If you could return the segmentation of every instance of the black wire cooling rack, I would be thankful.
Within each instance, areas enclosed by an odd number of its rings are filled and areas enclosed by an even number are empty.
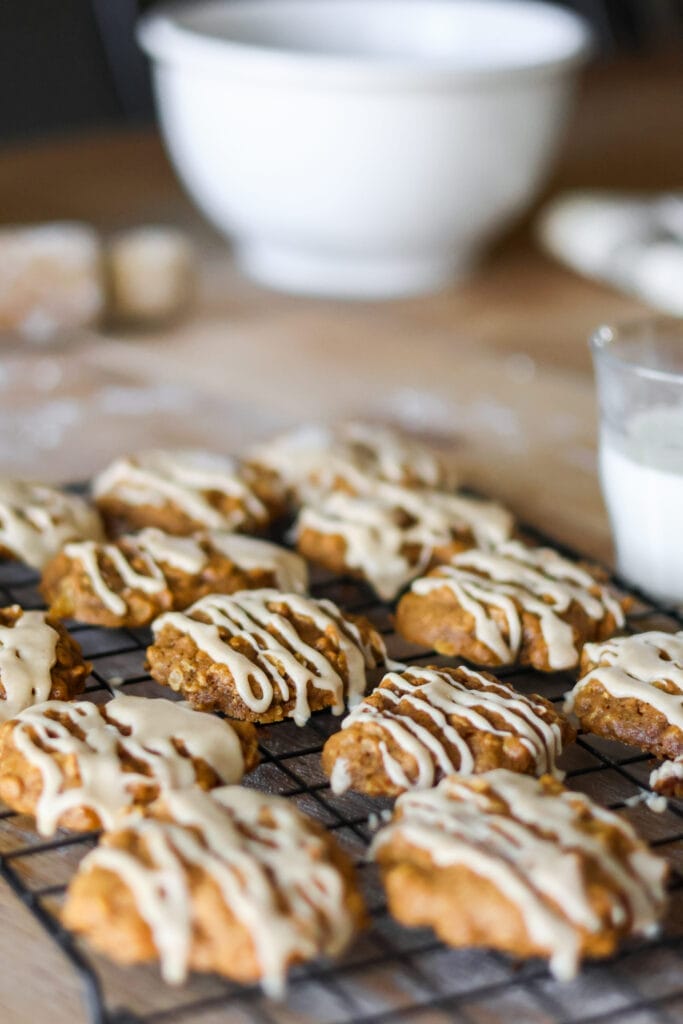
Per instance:
[[[246,988],[212,976],[194,976],[180,989],[163,984],[155,967],[118,968],[75,941],[59,924],[59,909],[68,880],[97,837],[62,833],[47,842],[35,835],[31,820],[7,810],[0,810],[0,874],[60,948],[80,976],[91,1024],[219,1024],[385,1024],[389,1022],[489,1024],[672,1024],[683,1021],[683,808],[672,801],[661,815],[632,800],[646,789],[652,761],[631,748],[584,734],[562,756],[569,786],[592,796],[607,807],[623,809],[642,837],[671,862],[671,907],[661,935],[654,940],[629,942],[613,960],[586,964],[576,981],[559,984],[539,961],[518,964],[501,955],[473,950],[449,950],[428,931],[404,929],[388,916],[375,868],[364,860],[367,845],[389,801],[331,792],[320,767],[320,751],[327,736],[338,728],[341,720],[325,712],[314,714],[303,729],[287,722],[259,728],[262,763],[246,780],[247,785],[285,796],[330,829],[355,860],[373,921],[340,962],[310,965],[293,970],[287,1000],[279,1004],[266,999],[257,987]],[[72,623],[72,629],[95,668],[86,690],[93,700],[106,699],[116,686],[129,693],[169,697],[169,691],[154,684],[144,672],[144,656],[148,631],[109,630]],[[385,636],[391,656],[411,664],[445,663],[449,660],[410,646],[392,631],[390,606],[378,602],[363,583],[321,576],[314,581],[313,594],[331,598],[347,610],[365,613]],[[42,607],[35,573],[15,563],[0,563],[1,604],[18,603],[27,608]],[[523,692],[539,692],[558,703],[575,680],[567,673],[549,675],[507,669],[498,671]],[[637,598],[629,623],[632,630],[683,628],[682,617]],[[532,540],[547,542],[537,531],[527,531]]]

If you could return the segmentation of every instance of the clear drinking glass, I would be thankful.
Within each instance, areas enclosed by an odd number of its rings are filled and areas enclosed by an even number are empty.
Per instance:
[[[672,604],[683,604],[683,321],[662,317],[651,317],[621,325],[600,327],[590,340],[597,382],[600,417],[600,478],[615,541],[618,568],[623,578],[655,599]]]

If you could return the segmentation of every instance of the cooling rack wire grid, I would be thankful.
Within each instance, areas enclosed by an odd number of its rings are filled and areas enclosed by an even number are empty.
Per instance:
[[[320,752],[328,735],[339,727],[340,718],[321,711],[301,729],[289,721],[259,728],[262,763],[244,784],[285,796],[330,829],[355,861],[372,916],[372,926],[356,940],[345,957],[337,963],[318,963],[293,970],[287,1000],[280,1005],[265,998],[258,987],[246,988],[212,976],[195,976],[179,990],[163,984],[155,967],[119,968],[89,951],[61,928],[57,914],[68,882],[82,856],[93,846],[95,836],[62,833],[47,842],[36,835],[29,820],[0,806],[0,874],[46,930],[79,975],[92,1024],[219,1024],[399,1024],[499,1024],[672,1024],[683,1021],[683,807],[672,800],[664,814],[655,814],[642,803],[630,806],[625,802],[646,788],[652,761],[633,749],[589,735],[581,735],[562,757],[568,784],[611,808],[623,808],[641,836],[671,862],[671,908],[662,934],[653,940],[629,942],[613,960],[586,964],[574,983],[558,983],[538,960],[521,965],[493,952],[449,950],[428,931],[403,929],[388,916],[375,867],[364,860],[377,815],[392,803],[348,793],[337,796],[330,791],[320,765]],[[113,693],[112,678],[125,693],[168,697],[168,691],[151,682],[143,667],[148,630],[114,630],[73,623],[72,628],[94,668],[86,691],[95,701]],[[368,616],[384,635],[392,656],[410,664],[447,663],[446,659],[410,646],[392,631],[390,606],[379,602],[362,582],[317,575],[312,592]],[[35,572],[15,562],[0,562],[0,601],[42,608]],[[569,674],[545,675],[505,668],[496,672],[524,692],[539,692],[558,703],[574,681]],[[632,630],[683,628],[683,617],[638,598],[628,623]],[[554,543],[536,531],[526,530],[532,540]]]

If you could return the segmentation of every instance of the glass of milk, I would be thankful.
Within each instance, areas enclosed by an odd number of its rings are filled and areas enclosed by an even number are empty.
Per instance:
[[[627,581],[655,599],[668,604],[683,604],[683,321],[660,317],[652,317],[620,326],[602,326],[592,335],[591,344],[597,382],[600,413],[600,477],[612,528],[619,572]]]

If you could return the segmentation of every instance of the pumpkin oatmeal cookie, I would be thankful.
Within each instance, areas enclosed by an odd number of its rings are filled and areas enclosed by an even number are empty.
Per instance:
[[[383,600],[392,600],[405,585],[435,564],[447,561],[456,553],[475,545],[500,543],[510,536],[514,523],[509,512],[496,503],[458,494],[452,494],[425,488],[418,490],[374,480],[362,493],[353,494],[337,491],[305,505],[300,512],[295,528],[297,548],[304,556],[337,574],[346,573],[367,580]]]
[[[39,483],[0,478],[0,557],[20,560],[39,570],[68,541],[86,539],[97,540],[103,538],[103,528],[98,513],[83,498]]]
[[[32,707],[0,726],[0,798],[12,809],[35,817],[39,833],[50,836],[60,827],[78,830],[111,828],[122,811],[150,802],[171,789],[197,785],[204,789],[238,781],[259,762],[254,727],[240,723],[232,723],[194,711],[184,704],[158,699],[120,695],[102,706],[89,701],[65,702],[54,700]]]
[[[267,470],[245,464],[231,457],[202,451],[201,450],[149,450],[118,458],[93,481],[93,495],[110,537],[135,532],[146,527],[155,527],[169,534],[186,535],[205,529],[251,532],[262,532],[285,511],[284,493],[275,475]]]
[[[397,607],[397,629],[406,639],[445,654],[459,656],[481,666],[522,665],[546,672],[570,669],[578,664],[581,647],[588,641],[610,637],[625,625],[623,605],[606,584],[601,573],[576,564],[549,548],[533,548],[511,540],[493,550],[474,549],[455,555],[448,564],[437,566],[430,573],[414,582]]]
[[[69,544],[44,569],[41,590],[54,615],[109,627],[138,627],[146,625],[164,611],[184,608],[208,593],[230,593],[244,589],[274,587],[303,593],[307,585],[306,565],[299,556],[265,540],[219,531],[209,531],[189,537],[176,537],[152,527],[137,534],[123,536],[111,543],[82,542]]]
[[[567,696],[566,711],[575,713],[585,731],[635,746],[657,757],[671,759],[683,756],[683,631],[675,634],[658,631],[653,631],[631,636],[615,638],[603,643],[586,644],[581,655],[581,679]]]
[[[431,926],[443,941],[454,947],[482,947],[506,952],[518,958],[548,957],[551,970],[562,981],[574,977],[582,959],[610,956],[625,936],[655,933],[665,907],[666,862],[652,854],[624,818],[602,808],[582,794],[571,792],[549,776],[538,779],[500,769],[467,779],[450,776],[434,789],[408,793],[398,799],[392,821],[374,838],[371,853],[379,863],[392,915],[406,926]]]
[[[468,775],[502,767],[536,775],[556,772],[556,760],[565,745],[573,740],[575,733],[567,720],[544,697],[521,695],[505,682],[465,668],[436,668],[411,667],[400,673],[392,671],[343,721],[341,731],[327,739],[321,761],[336,794],[351,789],[373,796],[395,796],[409,789],[430,788],[451,773]]]
[[[351,421],[334,424],[306,424],[254,446],[247,455],[249,460],[276,473],[296,505],[315,495],[324,495],[336,489],[356,493],[365,489],[373,479],[413,487],[452,489],[456,482],[454,469],[442,455],[409,435],[381,425]]]
[[[357,703],[366,690],[368,670],[386,663],[384,642],[368,620],[341,612],[332,602],[266,589],[240,592],[234,595],[208,595],[182,613],[166,613],[153,622],[154,644],[147,650],[147,665],[154,680],[181,693],[195,707],[205,710],[220,710],[234,718],[258,722],[272,722],[291,716],[298,725],[304,725],[312,711],[328,707],[341,714],[345,703]]]
[[[104,834],[97,848],[85,856],[68,890],[62,918],[66,927],[85,937],[96,949],[122,964],[159,961],[164,979],[173,985],[183,982],[190,970],[215,972],[247,985],[260,981],[269,996],[283,996],[288,969],[322,955],[339,956],[365,921],[365,910],[351,863],[330,835],[287,800],[232,785],[208,793],[172,792],[141,815],[125,819],[117,830]]]
[[[83,657],[80,646],[61,623],[43,611],[26,611],[16,604],[0,609],[0,722],[8,720],[27,708],[50,699],[68,701],[83,691],[91,666]]]

